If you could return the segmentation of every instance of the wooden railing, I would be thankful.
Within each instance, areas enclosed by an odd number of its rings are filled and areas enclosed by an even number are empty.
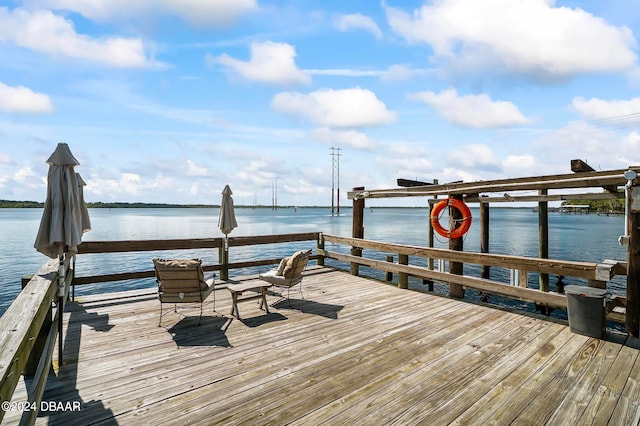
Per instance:
[[[10,401],[22,374],[31,377],[27,405],[21,405],[29,409],[24,409],[21,424],[34,424],[52,362],[56,338],[60,335],[61,313],[65,308],[57,303],[54,316],[53,314],[52,303],[57,300],[59,264],[58,259],[52,259],[44,264],[33,276],[0,319],[0,403],[5,404]],[[65,262],[65,287],[67,294],[73,275],[69,267],[69,262]],[[6,410],[0,408],[0,423],[4,417]]]
[[[229,262],[223,251],[225,242],[225,238],[208,238],[206,239],[139,240],[127,241],[93,241],[85,242],[78,246],[79,254],[98,253],[113,253],[151,251],[164,251],[201,249],[214,248],[219,250],[219,264],[203,265],[204,272],[220,271],[222,279],[227,279],[229,270],[262,266],[280,263],[281,258],[270,258],[239,262]],[[270,244],[278,244],[295,242],[312,241],[318,242],[321,234],[317,231],[307,233],[298,233],[258,236],[228,237],[228,244],[230,252],[234,247],[240,247]],[[74,277],[73,286],[88,284],[155,277],[154,269],[147,269],[142,271],[127,272],[79,277]],[[311,258],[316,259],[317,255]]]
[[[447,261],[517,269],[524,278],[530,273],[546,273],[585,279],[591,285],[602,287],[613,275],[625,273],[623,265],[615,262],[595,263],[565,261],[504,255],[465,252],[388,243],[311,232],[275,235],[234,237],[228,239],[229,250],[240,247],[310,241],[316,241],[316,254],[311,257],[323,266],[326,258],[350,264],[352,272],[359,269],[353,265],[360,265],[398,274],[398,285],[405,288],[409,276],[455,284],[552,307],[566,308],[566,296],[553,292],[545,292],[527,287],[527,280],[521,280],[518,287],[487,279],[438,271],[426,267],[408,264],[410,256]],[[58,260],[51,260],[40,268],[0,319],[0,402],[10,401],[21,374],[32,376],[29,402],[39,405],[52,361],[56,337],[63,335],[56,325],[64,307],[56,306],[54,318],[52,306],[58,292]],[[144,240],[128,241],[95,241],[85,242],[78,246],[80,262],[83,254],[188,250],[213,248],[219,250],[219,263],[203,266],[204,271],[220,271],[221,277],[231,269],[246,268],[277,264],[281,259],[272,257],[230,263],[224,253],[225,241],[222,237],[202,239]],[[67,283],[64,287],[153,277],[156,273],[151,268],[143,270],[75,277],[71,269],[66,273]],[[400,262],[396,263],[361,256],[364,249],[396,254]],[[325,249],[326,243],[343,245],[353,249],[347,254]],[[22,423],[33,424],[38,410],[25,412]],[[0,422],[5,413],[0,410]]]
[[[318,254],[337,261],[366,266],[383,271],[397,273],[399,287],[406,288],[408,276],[414,276],[420,278],[465,286],[485,292],[505,296],[546,306],[566,308],[567,304],[565,295],[559,293],[528,288],[528,276],[529,272],[551,274],[584,279],[592,286],[604,288],[607,282],[616,274],[624,274],[624,265],[618,262],[606,261],[602,263],[580,262],[494,254],[465,252],[415,246],[411,246],[323,234],[322,247],[328,243],[339,244],[358,248],[360,253],[365,249],[397,254],[399,263],[330,251],[323,248],[318,250]],[[473,264],[484,266],[494,266],[518,270],[521,278],[517,287],[500,282],[466,275],[459,275],[438,271],[425,267],[408,264],[409,256],[414,256],[426,259]],[[352,272],[359,269],[351,267]]]
[[[58,299],[58,283],[59,261],[54,259],[44,264],[29,281],[0,319],[0,403],[9,402],[22,375],[29,376],[28,406],[22,400],[20,407],[29,407],[22,417],[21,424],[34,424],[52,363],[56,337],[62,336],[61,317],[64,307],[58,302],[53,316],[52,303]],[[278,264],[282,258],[269,258],[230,263],[222,251],[224,247],[224,238],[201,239],[146,240],[124,241],[88,241],[78,246],[78,255],[93,253],[110,253],[217,248],[220,252],[219,263],[202,267],[207,271],[220,271],[222,275],[232,269]],[[66,300],[71,286],[153,277],[155,273],[152,269],[91,276],[75,277],[70,262],[65,262],[65,295],[62,300]],[[229,248],[269,244],[314,241],[319,244],[320,232],[243,237],[229,237],[228,242]],[[324,261],[315,254],[311,259],[316,259],[320,265]],[[0,409],[0,423],[4,417],[5,410]],[[60,353],[58,359],[60,363],[63,344],[59,344]]]

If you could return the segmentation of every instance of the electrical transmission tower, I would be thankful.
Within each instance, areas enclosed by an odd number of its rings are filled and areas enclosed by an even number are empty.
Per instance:
[[[272,186],[272,210],[276,210],[278,209],[277,190],[278,192],[277,181],[277,177],[273,179]]]
[[[331,204],[331,213],[334,214],[334,198],[337,202],[337,213],[340,214],[340,206],[339,202],[340,198],[340,155],[341,148],[337,148],[331,147],[332,167],[332,190],[331,195],[332,199]],[[334,193],[336,186],[337,182],[337,197],[334,197]]]

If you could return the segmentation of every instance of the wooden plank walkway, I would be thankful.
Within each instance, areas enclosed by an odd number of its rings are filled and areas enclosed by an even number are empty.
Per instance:
[[[602,341],[571,333],[566,324],[432,295],[413,292],[327,268],[310,267],[303,281],[304,301],[294,287],[291,307],[285,302],[276,303],[267,316],[253,302],[240,305],[242,320],[214,316],[209,302],[201,326],[197,326],[198,308],[181,308],[163,317],[163,327],[158,327],[159,305],[155,291],[145,290],[84,297],[77,303],[70,303],[66,317],[65,363],[56,376],[52,371],[43,400],[81,403],[81,411],[52,413],[38,418],[38,424],[118,424],[122,425],[159,424],[294,424],[305,425],[328,424],[441,424],[624,425],[640,423],[640,350],[620,335]],[[228,316],[231,304],[228,290],[216,291],[216,310]],[[17,388],[14,402],[25,397],[24,385]],[[8,425],[18,420],[11,412],[4,418]],[[268,295],[269,304],[278,300],[277,295]]]

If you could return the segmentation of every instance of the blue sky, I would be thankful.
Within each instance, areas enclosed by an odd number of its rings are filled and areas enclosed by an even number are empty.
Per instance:
[[[0,2],[0,199],[45,200],[47,159],[58,142],[67,142],[81,164],[76,169],[87,183],[84,191],[87,201],[128,201],[218,204],[225,183],[231,186],[236,204],[270,204],[273,181],[277,179],[280,205],[331,205],[332,147],[340,148],[341,205],[347,205],[346,192],[355,185],[375,189],[394,187],[397,178],[447,181],[468,181],[570,172],[570,159],[581,158],[598,170],[640,165],[640,63],[638,59],[640,12],[636,0],[584,1],[523,0],[351,0],[347,1],[205,0],[29,0]],[[414,199],[391,204],[422,203]]]

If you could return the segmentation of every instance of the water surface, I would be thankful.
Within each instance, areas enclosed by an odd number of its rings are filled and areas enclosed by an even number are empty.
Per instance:
[[[174,208],[170,209],[89,209],[93,229],[84,235],[84,241],[189,238],[206,238],[223,236],[217,228],[218,208]],[[608,216],[549,213],[549,258],[596,262],[606,259],[626,260],[626,250],[617,244],[617,239],[624,231],[624,218],[619,216]],[[0,314],[4,312],[20,290],[21,276],[34,273],[47,259],[33,248],[43,209],[0,209],[0,239],[4,242],[0,247]],[[329,208],[282,208],[277,210],[265,209],[236,208],[238,226],[230,236],[243,236],[306,232],[321,232],[344,236],[351,236],[352,220],[351,209],[345,207],[339,215],[331,215]],[[490,214],[490,253],[538,256],[538,215],[531,209],[492,208]],[[426,208],[392,208],[368,207],[365,211],[365,238],[388,242],[427,246],[428,217]],[[153,268],[150,259],[155,256],[201,257],[205,263],[217,263],[217,248],[191,251],[126,253],[78,256],[77,271],[78,276],[122,272],[124,268],[130,270],[145,270]],[[283,244],[231,249],[231,261],[284,256],[313,242]],[[88,292],[117,291],[125,289],[156,286],[153,279],[79,287],[78,293]],[[478,209],[471,208],[475,221],[464,241],[465,251],[479,251]],[[609,286],[610,293],[624,294],[625,277],[617,277]],[[508,272],[494,267],[491,278],[508,281]],[[466,264],[464,273],[477,274],[479,268]],[[447,240],[437,237],[435,247],[447,247]],[[347,247],[328,247],[346,252]],[[530,281],[535,286],[536,278],[531,276]]]

